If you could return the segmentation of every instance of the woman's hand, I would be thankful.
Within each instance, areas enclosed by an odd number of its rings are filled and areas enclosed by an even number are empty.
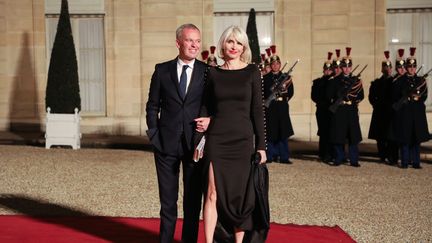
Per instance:
[[[201,132],[205,132],[208,128],[210,121],[210,117],[200,117],[193,120],[196,122],[196,131]]]
[[[257,150],[258,154],[259,152],[261,156],[261,159],[260,164],[262,164],[266,162],[267,160],[266,154],[265,150]]]

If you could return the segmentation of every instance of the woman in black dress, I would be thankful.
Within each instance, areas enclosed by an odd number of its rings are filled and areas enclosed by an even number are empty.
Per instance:
[[[219,55],[225,63],[218,67],[209,67],[202,115],[212,118],[196,118],[198,131],[206,130],[206,143],[204,151],[207,183],[204,208],[204,222],[206,242],[213,242],[214,233],[217,221],[226,226],[232,227],[236,242],[242,242],[245,230],[253,229],[252,215],[255,205],[255,194],[251,174],[251,159],[256,150],[261,156],[261,163],[266,162],[265,145],[264,120],[262,93],[262,81],[260,72],[257,66],[249,63],[251,59],[251,53],[245,31],[236,26],[230,26],[221,36],[218,45]]]

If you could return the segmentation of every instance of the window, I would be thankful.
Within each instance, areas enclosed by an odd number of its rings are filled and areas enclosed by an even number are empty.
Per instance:
[[[77,56],[82,113],[84,115],[89,115],[102,116],[106,114],[105,60],[104,31],[103,15],[70,15],[74,42]],[[57,28],[57,24],[59,15],[55,14],[53,15],[47,15],[46,21],[47,39],[47,58],[49,62]]]
[[[214,29],[213,38],[216,45],[221,35],[226,28],[232,25],[236,25],[242,27],[246,31],[249,16],[249,12],[229,12],[225,13],[215,13],[214,22]],[[256,23],[258,38],[260,49],[260,53],[266,53],[264,50],[274,43],[274,16],[273,12],[256,12]]]
[[[394,63],[398,49],[405,49],[404,57],[407,58],[409,55],[409,47],[417,47],[415,55],[418,63],[418,70],[423,63],[423,69],[419,71],[419,75],[422,75],[428,71],[432,66],[432,13],[431,9],[402,9],[400,10],[389,10],[387,16],[387,35],[389,50],[391,53],[391,59]],[[429,77],[428,82],[428,98],[425,103],[429,111],[432,110],[432,81]]]

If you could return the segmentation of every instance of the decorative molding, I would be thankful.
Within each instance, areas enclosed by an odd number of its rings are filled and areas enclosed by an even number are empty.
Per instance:
[[[72,1],[68,1],[69,9],[69,13],[72,14],[105,14],[105,0],[74,0]],[[61,5],[61,1],[57,0],[45,0],[45,14],[58,14],[60,13]]]
[[[70,17],[79,18],[102,18],[106,15],[102,14],[70,14]],[[58,14],[45,14],[46,18],[59,18],[59,14],[60,16],[59,12]]]
[[[214,11],[215,13],[222,12],[249,12],[251,8],[254,8],[256,12],[261,11],[269,11],[273,12],[274,10],[274,0],[214,0]]]
[[[432,8],[394,8],[390,9],[387,9],[387,13],[419,13],[432,12]]]
[[[387,9],[409,9],[428,8],[432,8],[432,1],[430,0],[387,0]]]

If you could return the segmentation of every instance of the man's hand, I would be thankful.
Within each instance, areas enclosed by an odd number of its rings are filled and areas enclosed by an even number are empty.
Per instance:
[[[205,132],[208,128],[210,121],[210,117],[200,117],[193,120],[196,122],[196,131],[201,132]]]

